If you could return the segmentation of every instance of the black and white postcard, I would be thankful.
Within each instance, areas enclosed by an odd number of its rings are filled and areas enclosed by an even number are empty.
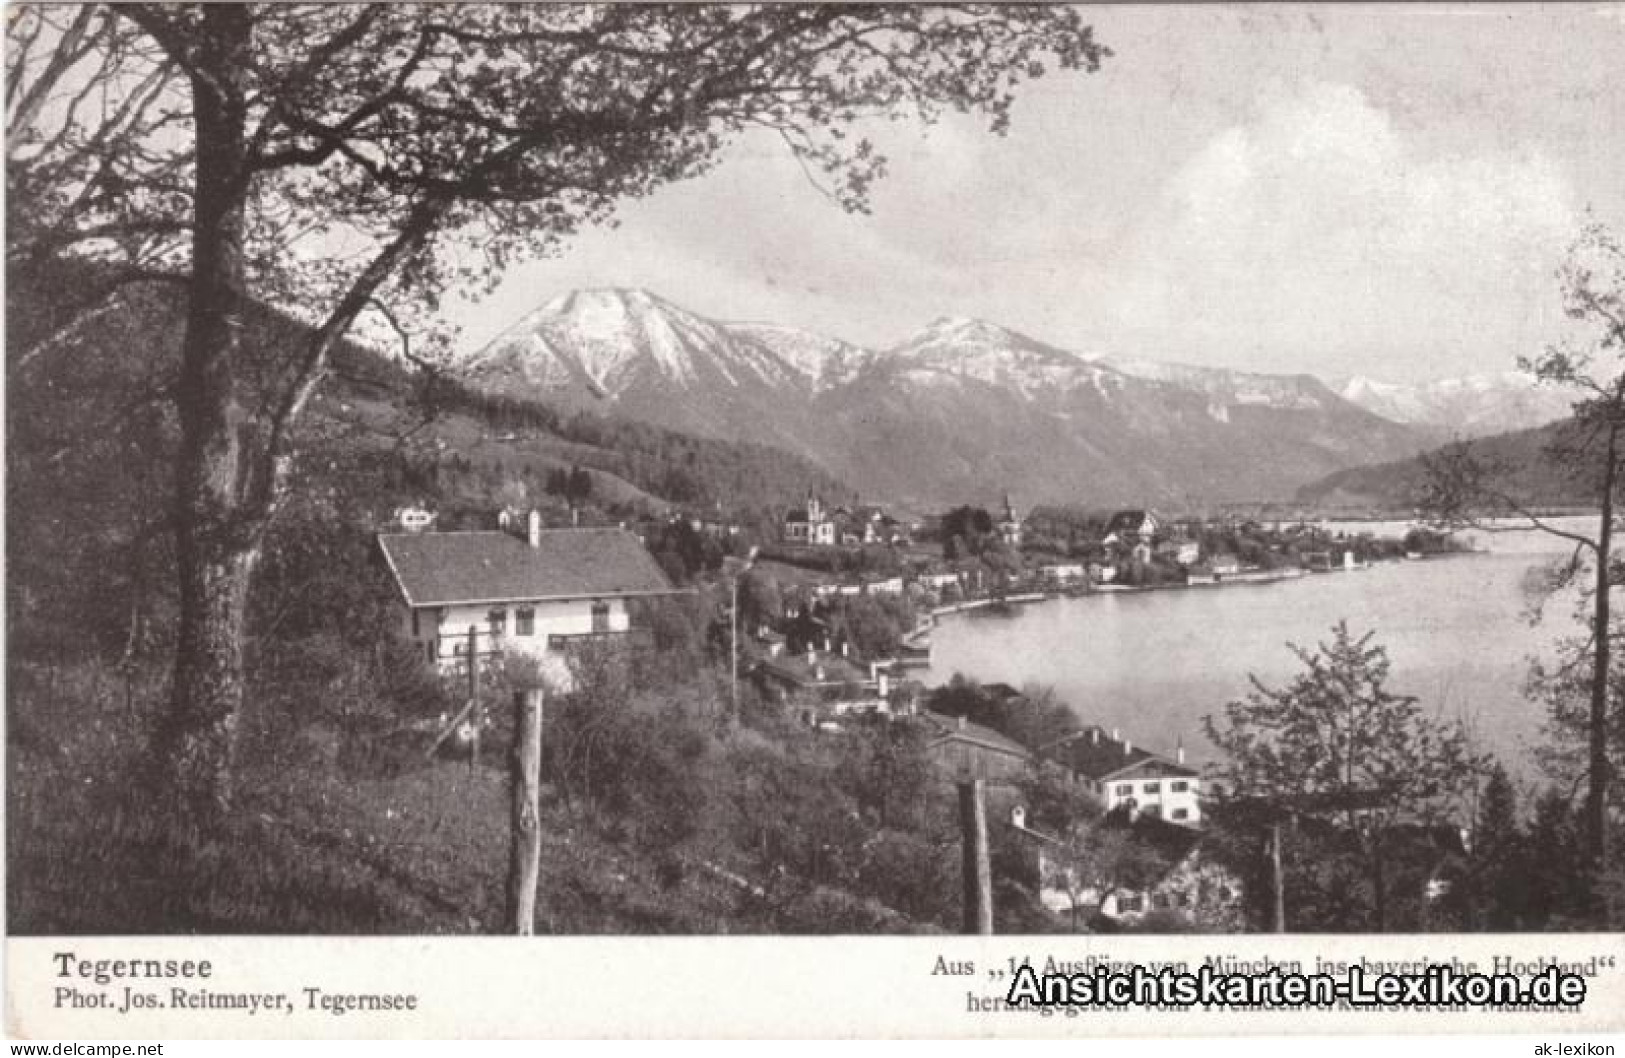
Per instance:
[[[1625,5],[1594,4],[11,4],[6,8],[5,569],[6,1031],[23,1038],[642,1035],[987,1036],[1619,1031],[1625,972],[1625,410]]]

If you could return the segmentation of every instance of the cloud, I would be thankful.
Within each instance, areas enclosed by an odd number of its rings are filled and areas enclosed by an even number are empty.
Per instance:
[[[1527,331],[1535,301],[1550,294],[1548,278],[1576,225],[1575,197],[1561,168],[1538,152],[1457,154],[1425,150],[1426,129],[1405,130],[1359,90],[1348,85],[1316,83],[1267,95],[1250,121],[1220,131],[1173,173],[1136,229],[1116,288],[1115,309],[1123,327],[1177,344],[1247,346],[1262,361],[1299,359],[1311,344],[1346,362],[1378,360],[1389,374],[1411,374],[1415,354]]]

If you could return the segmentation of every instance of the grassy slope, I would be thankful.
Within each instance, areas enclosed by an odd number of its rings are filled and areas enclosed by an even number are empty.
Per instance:
[[[121,709],[122,687],[93,667],[13,666],[7,824],[8,930],[14,933],[171,933],[179,922],[211,933],[503,933],[510,801],[503,762],[423,761],[393,777],[358,778],[315,748],[253,776],[232,833],[196,856],[208,875],[200,897],[175,907],[168,886],[143,884],[149,832],[136,788],[136,754],[162,681],[148,678],[137,692],[134,709]],[[692,871],[675,884],[655,877],[652,864],[618,844],[588,817],[545,796],[539,932],[700,933],[750,926],[731,893]]]

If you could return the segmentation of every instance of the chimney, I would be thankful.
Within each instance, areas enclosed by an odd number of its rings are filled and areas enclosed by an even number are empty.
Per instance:
[[[528,528],[527,541],[531,548],[539,548],[541,532],[541,516],[539,511],[532,509],[528,516]]]
[[[1183,765],[1185,762],[1185,751],[1181,737],[1176,746],[1176,763]]]
[[[1097,726],[1090,729],[1090,737],[1091,745],[1098,745],[1099,743],[1100,730]]]
[[[1124,746],[1124,755],[1129,756],[1132,751],[1132,742],[1125,740],[1123,744]]]
[[[1114,727],[1111,731],[1110,734],[1111,739],[1115,741],[1119,740],[1119,729]]]
[[[968,725],[968,717],[964,715],[961,715],[956,718],[956,729],[960,731],[966,730]]]

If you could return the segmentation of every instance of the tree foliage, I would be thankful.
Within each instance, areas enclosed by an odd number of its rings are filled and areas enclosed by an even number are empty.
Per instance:
[[[1227,799],[1261,805],[1271,814],[1325,820],[1337,829],[1330,843],[1350,842],[1370,881],[1371,912],[1377,929],[1386,928],[1395,893],[1390,891],[1396,851],[1413,829],[1455,824],[1460,801],[1481,767],[1459,723],[1428,716],[1416,699],[1388,690],[1390,663],[1384,648],[1372,642],[1374,632],[1356,636],[1343,621],[1315,651],[1292,646],[1304,669],[1285,686],[1271,689],[1254,678],[1250,695],[1227,704],[1221,717],[1204,717],[1204,730],[1225,756],[1219,771]]]
[[[1567,479],[1575,491],[1592,499],[1598,509],[1594,529],[1579,531],[1544,517],[1512,483],[1516,468],[1484,455],[1480,448],[1464,441],[1447,447],[1426,461],[1420,506],[1442,525],[1472,525],[1488,531],[1534,528],[1563,542],[1572,551],[1568,559],[1554,568],[1550,588],[1578,587],[1584,596],[1584,638],[1572,645],[1559,671],[1535,671],[1536,700],[1544,702],[1570,746],[1575,732],[1587,782],[1585,828],[1592,873],[1599,877],[1610,868],[1610,789],[1618,755],[1617,732],[1622,722],[1614,673],[1613,642],[1618,633],[1611,606],[1611,589],[1624,583],[1615,541],[1618,525],[1617,503],[1625,457],[1625,249],[1607,226],[1588,222],[1559,272],[1565,314],[1573,323],[1572,333],[1518,364],[1539,384],[1573,394],[1572,415],[1553,431],[1542,455],[1551,475]]]
[[[395,336],[407,356],[423,355],[412,339],[449,288],[489,285],[521,256],[550,251],[585,226],[607,220],[618,203],[711,168],[726,145],[751,131],[778,136],[840,205],[858,210],[885,162],[869,141],[845,131],[863,116],[912,114],[929,119],[948,109],[985,114],[997,131],[1007,123],[1014,85],[1048,66],[1094,69],[1104,53],[1073,9],[1048,7],[533,5],[119,5],[78,9],[27,8],[7,57],[10,203],[28,219],[21,255],[89,254],[129,272],[157,270],[181,283],[188,303],[175,400],[179,429],[175,468],[179,624],[172,707],[159,733],[163,788],[199,814],[228,807],[242,682],[244,607],[266,529],[291,492],[302,415],[330,368],[334,349],[358,323]],[[312,326],[307,339],[288,348],[251,349],[240,327],[245,295],[301,312]],[[241,388],[249,376],[261,381],[253,400]]]

